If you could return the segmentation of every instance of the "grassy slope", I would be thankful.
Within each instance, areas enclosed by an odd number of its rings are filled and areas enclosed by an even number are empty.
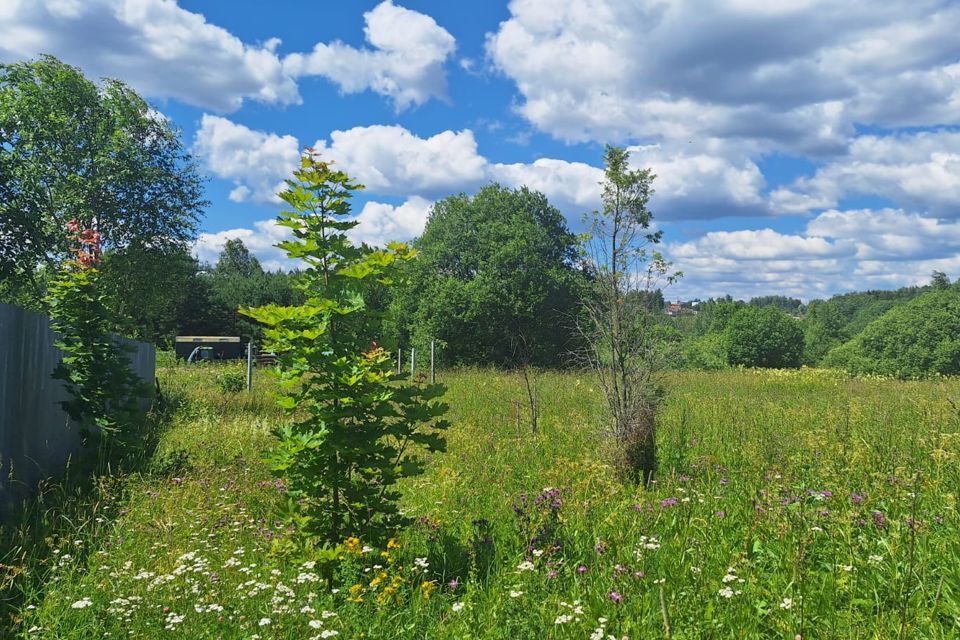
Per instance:
[[[283,528],[273,518],[284,497],[257,458],[279,417],[263,391],[253,397],[221,395],[208,370],[179,368],[160,373],[169,391],[186,397],[147,474],[127,478],[122,491],[104,492],[104,517],[93,529],[50,542],[62,558],[43,590],[32,594],[34,609],[23,608],[22,632],[37,638],[311,638],[332,630],[347,638],[587,638],[599,628],[618,638],[663,637],[668,626],[673,638],[731,637],[948,638],[960,624],[960,543],[956,496],[960,483],[960,422],[945,398],[960,395],[958,382],[850,381],[815,371],[694,373],[674,376],[660,431],[661,474],[652,491],[622,489],[611,477],[597,433],[600,402],[589,376],[546,374],[540,378],[541,432],[516,424],[510,402],[523,396],[520,378],[496,372],[462,372],[447,376],[452,422],[448,452],[434,459],[427,474],[405,486],[406,508],[422,522],[405,532],[387,560],[374,551],[349,556],[341,591],[328,594],[312,568],[266,553]],[[560,488],[559,500],[532,504],[545,487]],[[522,518],[514,512],[524,491],[529,499]],[[424,580],[441,585],[425,599]],[[396,593],[384,598],[385,588],[396,580]],[[534,570],[517,569],[529,558]]]

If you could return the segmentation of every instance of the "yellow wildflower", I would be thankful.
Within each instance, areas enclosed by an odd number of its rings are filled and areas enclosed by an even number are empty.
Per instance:
[[[429,581],[421,583],[421,594],[424,600],[428,600],[431,596],[437,585],[435,581]]]

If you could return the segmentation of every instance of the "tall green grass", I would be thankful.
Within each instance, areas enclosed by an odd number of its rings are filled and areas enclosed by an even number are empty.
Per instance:
[[[951,638],[960,626],[960,525],[955,498],[960,487],[960,415],[950,401],[960,398],[960,382],[853,380],[827,371],[682,373],[668,379],[669,400],[659,420],[660,471],[651,489],[622,487],[608,465],[599,394],[589,374],[543,373],[537,377],[540,417],[536,433],[527,420],[522,377],[483,369],[443,373],[451,407],[448,452],[434,456],[425,475],[404,485],[405,509],[417,522],[399,535],[398,548],[371,549],[351,540],[339,570],[337,591],[329,592],[314,564],[273,552],[288,534],[277,516],[287,500],[281,483],[270,477],[258,457],[270,443],[269,430],[282,419],[269,398],[269,379],[258,379],[253,395],[222,392],[213,367],[171,367],[160,372],[168,397],[176,399],[170,423],[148,465],[109,483],[92,528],[86,515],[43,542],[49,551],[19,565],[40,576],[20,596],[14,633],[28,638],[255,638],[485,638]]]

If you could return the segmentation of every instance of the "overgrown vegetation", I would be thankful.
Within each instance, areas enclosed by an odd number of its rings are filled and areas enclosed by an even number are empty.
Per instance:
[[[64,235],[69,239],[74,258],[63,263],[52,281],[47,303],[51,314],[51,327],[59,333],[56,345],[65,354],[52,376],[63,381],[71,398],[62,403],[65,411],[78,424],[86,442],[97,441],[102,464],[108,463],[110,450],[115,447],[133,444],[138,418],[142,417],[141,401],[150,391],[132,370],[129,361],[129,348],[110,333],[116,325],[116,319],[106,305],[98,268],[101,258],[100,233],[91,229],[81,229],[77,220],[71,220]]]
[[[275,516],[290,496],[259,457],[273,443],[269,431],[286,420],[270,399],[269,377],[258,378],[253,395],[220,394],[214,382],[219,366],[178,367],[158,373],[173,413],[156,455],[139,473],[104,482],[84,506],[63,512],[31,545],[37,564],[23,565],[13,542],[4,558],[4,599],[24,589],[11,637],[64,640],[112,637],[269,638],[298,640],[336,631],[341,638],[585,638],[602,628],[604,637],[708,637],[950,638],[960,623],[960,547],[955,487],[960,486],[960,420],[947,398],[960,396],[959,383],[853,379],[822,371],[744,371],[672,373],[664,380],[669,392],[659,415],[657,482],[645,490],[617,483],[597,435],[605,402],[590,375],[545,372],[540,377],[541,415],[538,436],[516,431],[507,400],[523,382],[518,375],[486,370],[443,373],[451,406],[447,452],[430,455],[425,475],[401,481],[402,509],[416,521],[391,544],[374,545],[362,539],[345,547],[338,568],[339,592],[325,590],[316,567],[269,553],[275,542],[292,534]],[[52,509],[57,493],[50,488],[42,509]]]

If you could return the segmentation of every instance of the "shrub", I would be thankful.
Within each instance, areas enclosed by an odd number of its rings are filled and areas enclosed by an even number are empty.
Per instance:
[[[246,375],[245,371],[234,368],[229,368],[219,373],[217,377],[217,384],[222,393],[234,394],[243,391],[246,387]]]
[[[775,307],[758,308],[753,306],[745,306],[738,309],[728,323],[724,335],[728,364],[736,366],[775,368],[794,368],[800,366],[804,344],[802,331],[798,322]]]

